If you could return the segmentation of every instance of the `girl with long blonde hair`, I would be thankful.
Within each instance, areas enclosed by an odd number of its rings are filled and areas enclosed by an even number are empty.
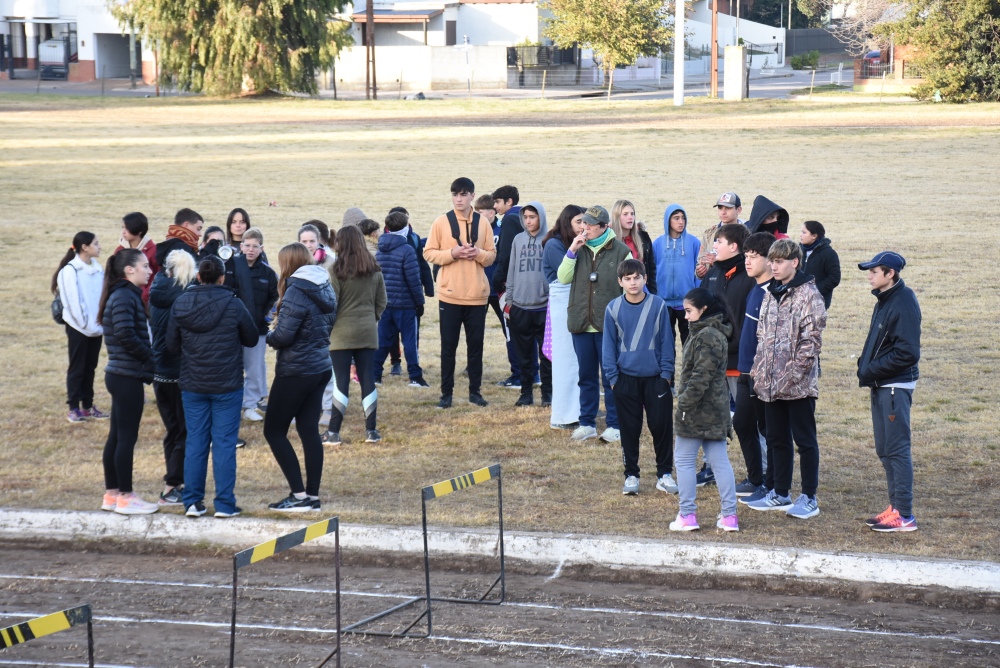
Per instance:
[[[643,223],[637,220],[635,205],[630,200],[620,199],[612,207],[610,218],[610,226],[617,238],[627,245],[634,258],[644,263],[648,277],[647,290],[653,294],[657,294],[655,257],[653,252],[652,241]]]

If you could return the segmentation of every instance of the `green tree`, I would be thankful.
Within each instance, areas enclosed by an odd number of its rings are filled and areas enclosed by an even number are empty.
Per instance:
[[[926,99],[938,92],[944,100],[956,102],[987,101],[1000,101],[1000,0],[910,0],[907,13],[901,20],[880,25],[877,32],[897,43],[912,46],[915,52],[915,61],[926,81],[915,90],[917,98]]]
[[[609,79],[608,97],[613,85],[614,71],[617,66],[633,64],[639,57],[656,55],[661,51],[673,47],[673,20],[668,4],[661,0],[547,0],[540,5],[553,15],[545,19],[544,34],[562,49],[578,45],[593,49]]]
[[[161,81],[184,90],[224,95],[269,90],[315,94],[317,73],[330,67],[340,48],[352,43],[348,24],[333,17],[346,4],[346,0],[130,0],[121,4],[109,0],[109,9],[124,29],[131,24],[153,45],[157,53]]]

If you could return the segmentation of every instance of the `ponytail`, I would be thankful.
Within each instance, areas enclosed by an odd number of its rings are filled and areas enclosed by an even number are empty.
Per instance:
[[[121,280],[125,280],[125,267],[133,266],[141,260],[143,253],[139,249],[126,248],[109,257],[106,263],[102,291],[96,320],[97,324],[103,324],[103,314],[113,286]]]
[[[92,244],[96,237],[94,233],[84,231],[80,231],[74,237],[71,246],[61,260],[55,272],[52,277],[50,290],[54,295],[58,289],[58,276],[62,269],[82,251],[83,246]]]

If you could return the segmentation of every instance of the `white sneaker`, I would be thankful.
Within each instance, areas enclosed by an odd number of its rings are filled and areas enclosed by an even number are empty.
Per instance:
[[[159,509],[158,503],[150,503],[143,500],[133,492],[126,494],[120,494],[117,499],[115,512],[124,515],[130,515],[151,514],[156,513]]]
[[[656,484],[656,489],[669,494],[678,494],[678,486],[670,474],[665,474],[659,477]]]
[[[620,430],[615,428],[608,427],[600,436],[600,440],[606,443],[612,443],[620,441]]]
[[[577,441],[582,441],[598,437],[597,432],[595,427],[589,426],[583,426],[581,425],[574,430],[571,436],[571,439]]]
[[[247,408],[243,413],[243,419],[254,422],[261,421],[263,420],[263,416],[258,412],[256,408]]]
[[[639,495],[639,479],[635,476],[628,476],[625,480],[622,493],[625,495]]]

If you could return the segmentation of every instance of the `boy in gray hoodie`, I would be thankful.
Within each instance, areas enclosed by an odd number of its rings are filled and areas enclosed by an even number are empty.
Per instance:
[[[542,241],[548,231],[545,209],[539,202],[532,202],[522,207],[520,213],[521,223],[525,230],[513,239],[509,263],[506,269],[506,276],[500,279],[506,281],[506,290],[503,296],[505,314],[508,318],[511,339],[514,344],[521,372],[521,394],[515,406],[533,406],[533,359],[538,356],[541,381],[541,406],[551,406],[552,380],[551,361],[541,354],[544,336],[548,296],[548,282],[545,278],[542,267],[543,246]],[[497,275],[506,268],[498,267]]]

